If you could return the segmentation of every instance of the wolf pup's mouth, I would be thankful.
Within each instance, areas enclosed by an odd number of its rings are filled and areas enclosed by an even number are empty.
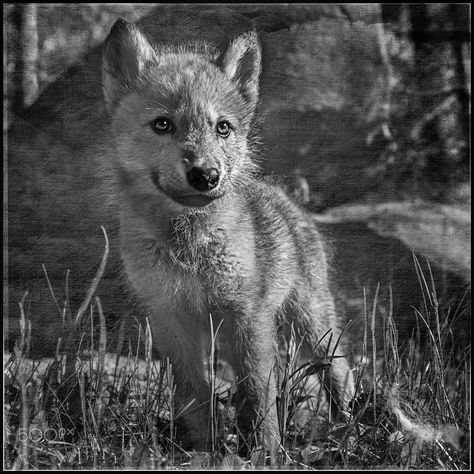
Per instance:
[[[221,194],[211,193],[213,194],[203,194],[199,193],[193,194],[172,194],[168,192],[160,185],[159,180],[159,176],[157,172],[152,172],[151,179],[156,188],[161,192],[177,203],[184,206],[191,207],[201,207],[205,206],[209,204],[213,201],[221,196]]]
[[[190,207],[202,207],[207,205],[217,198],[211,196],[199,194],[188,195],[178,196],[170,196],[169,194],[167,195],[176,202],[182,205]]]

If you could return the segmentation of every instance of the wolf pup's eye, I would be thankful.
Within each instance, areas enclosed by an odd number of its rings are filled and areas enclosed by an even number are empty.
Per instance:
[[[173,129],[173,124],[171,120],[166,117],[157,117],[152,123],[152,127],[155,132],[160,133],[168,133],[172,131]]]
[[[230,124],[226,121],[221,121],[217,123],[216,128],[217,133],[224,138],[226,138],[230,135],[230,131],[231,129]]]

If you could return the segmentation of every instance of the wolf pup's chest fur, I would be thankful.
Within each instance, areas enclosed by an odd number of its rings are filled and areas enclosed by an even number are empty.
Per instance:
[[[207,294],[211,304],[217,304],[225,302],[242,293],[246,280],[252,277],[256,266],[254,252],[253,233],[241,228],[237,229],[235,225],[229,226],[224,222],[210,224],[201,222],[200,217],[192,215],[174,222],[174,233],[169,250],[169,261],[185,274],[196,279]]]
[[[263,276],[257,258],[254,229],[251,220],[239,210],[236,201],[233,209],[221,209],[217,205],[213,213],[184,213],[180,216],[164,220],[157,216],[160,225],[154,224],[154,235],[149,234],[144,228],[138,232],[140,224],[136,224],[132,232],[122,230],[122,254],[126,270],[133,282],[142,281],[141,286],[153,287],[151,299],[155,300],[161,293],[161,298],[186,304],[190,312],[196,311],[207,316],[211,313],[218,313],[220,308],[237,307],[242,300],[248,299],[249,291],[258,285]],[[136,237],[147,234],[146,238]]]

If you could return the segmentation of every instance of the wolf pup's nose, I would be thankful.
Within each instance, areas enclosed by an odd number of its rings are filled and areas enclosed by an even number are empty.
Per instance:
[[[187,173],[187,178],[189,183],[196,189],[200,191],[207,191],[213,189],[218,185],[220,176],[218,170],[215,168],[204,169],[199,167],[193,167]]]

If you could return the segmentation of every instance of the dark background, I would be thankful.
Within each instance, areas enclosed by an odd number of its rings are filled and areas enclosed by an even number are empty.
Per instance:
[[[101,44],[118,17],[137,22],[154,41],[208,40],[223,48],[231,38],[255,24],[263,47],[262,100],[262,167],[266,173],[275,175],[291,192],[302,178],[309,184],[309,200],[304,204],[315,216],[332,246],[334,289],[343,317],[356,320],[350,332],[355,343],[361,341],[364,317],[363,288],[367,296],[366,304],[370,309],[379,283],[377,316],[380,329],[392,303],[402,342],[410,337],[417,324],[413,307],[420,309],[424,303],[412,256],[415,251],[429,280],[427,258],[430,264],[443,318],[457,318],[453,339],[460,346],[470,341],[470,4],[368,4],[230,5],[58,4],[4,4],[5,72],[4,105],[7,157],[5,182],[8,273],[8,304],[6,314],[10,348],[19,334],[19,302],[27,290],[25,303],[33,324],[32,354],[43,355],[53,352],[60,318],[45,277],[44,265],[58,301],[69,298],[72,312],[77,310],[98,267],[103,250],[101,225],[105,225],[113,246],[106,273],[98,289],[112,331],[123,312],[134,311],[124,304],[124,291],[119,283],[120,265],[116,247],[117,223],[104,202],[96,159],[107,139],[103,134],[107,119],[102,98],[100,68]]]

